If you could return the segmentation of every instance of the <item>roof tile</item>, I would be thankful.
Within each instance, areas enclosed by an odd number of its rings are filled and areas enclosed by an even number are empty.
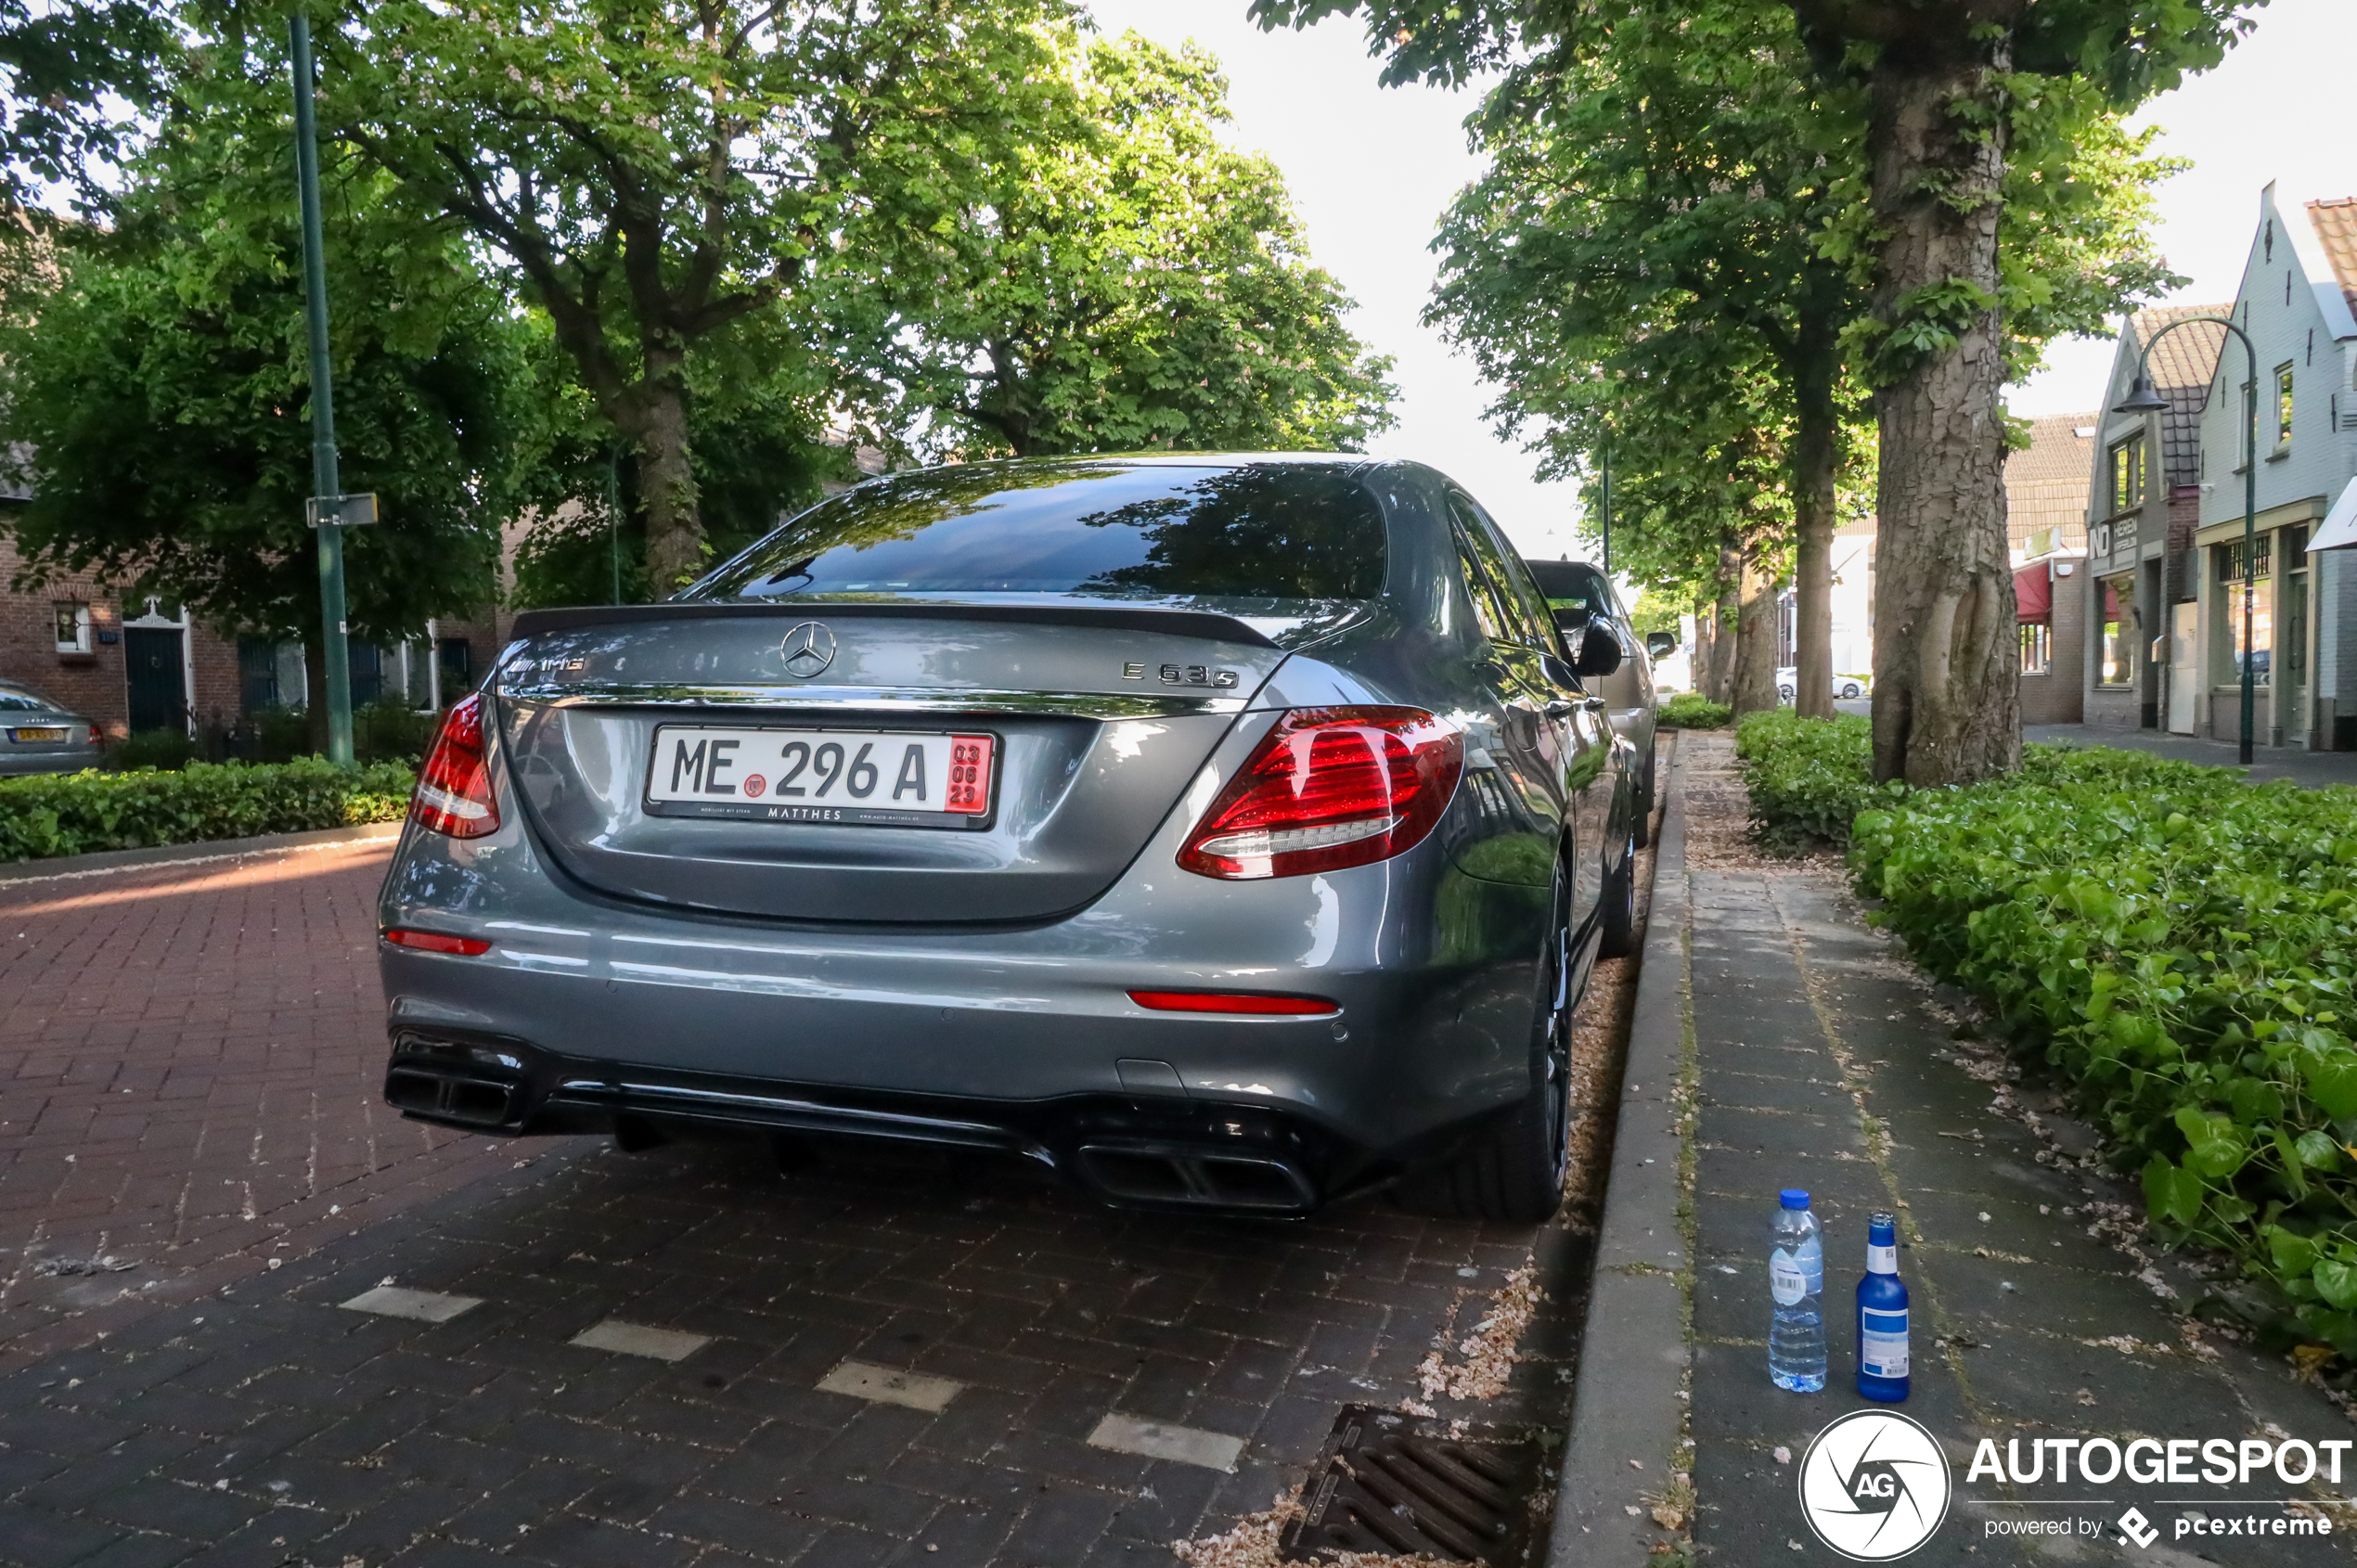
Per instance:
[[[2357,197],[2309,201],[2306,209],[2338,281],[2353,313],[2357,311]]]

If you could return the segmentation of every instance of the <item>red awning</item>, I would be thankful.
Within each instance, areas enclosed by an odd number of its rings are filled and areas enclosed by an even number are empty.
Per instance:
[[[2050,621],[2052,598],[2051,563],[2042,562],[2018,569],[2014,575],[2017,604],[2017,623],[2045,624]]]

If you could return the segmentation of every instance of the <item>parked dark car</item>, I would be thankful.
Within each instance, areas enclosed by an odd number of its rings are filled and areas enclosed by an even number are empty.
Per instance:
[[[1184,456],[990,462],[890,475],[822,501],[663,605],[527,612],[482,690],[455,708],[423,768],[411,819],[382,890],[380,953],[393,1047],[385,1094],[410,1117],[501,1134],[606,1128],[635,1148],[700,1125],[986,1148],[1041,1162],[1114,1203],[1295,1214],[1385,1182],[1426,1211],[1531,1220],[1555,1210],[1566,1160],[1569,1022],[1595,956],[1631,943],[1633,757],[1583,683],[1624,655],[1609,626],[1566,648],[1527,572],[1473,498],[1430,468],[1348,456]]]
[[[78,771],[97,765],[102,756],[104,735],[97,726],[19,684],[0,680],[0,778]]]
[[[1612,726],[1634,748],[1639,772],[1637,787],[1638,843],[1643,846],[1655,801],[1655,743],[1657,706],[1652,660],[1673,651],[1678,644],[1673,634],[1655,633],[1641,640],[1630,632],[1628,613],[1607,574],[1587,561],[1531,561],[1527,562],[1567,638],[1601,618],[1629,654],[1596,688],[1606,701]]]

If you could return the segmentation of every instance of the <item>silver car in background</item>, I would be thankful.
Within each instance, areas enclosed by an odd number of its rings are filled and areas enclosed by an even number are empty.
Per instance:
[[[103,756],[104,736],[101,729],[85,717],[51,702],[22,684],[0,680],[0,778],[73,772],[97,766]]]
[[[1619,667],[1595,683],[1616,732],[1629,741],[1639,760],[1637,784],[1638,842],[1642,848],[1655,803],[1655,747],[1657,700],[1652,661],[1676,649],[1676,636],[1656,631],[1640,641],[1630,630],[1629,614],[1607,573],[1587,561],[1527,561],[1566,639],[1581,636],[1591,624],[1602,623],[1629,652]]]
[[[1566,647],[1530,574],[1469,495],[1429,468],[1352,456],[1185,455],[989,462],[885,476],[818,504],[663,605],[526,612],[482,690],[457,706],[429,759],[380,904],[391,1103],[414,1118],[501,1134],[609,1128],[628,1148],[711,1125],[994,1149],[1053,1167],[1116,1204],[1296,1214],[1385,1183],[1427,1212],[1536,1220],[1561,1201],[1569,1110],[1569,1021],[1595,956],[1631,944],[1634,755],[1590,689],[1626,652],[1606,624]]]

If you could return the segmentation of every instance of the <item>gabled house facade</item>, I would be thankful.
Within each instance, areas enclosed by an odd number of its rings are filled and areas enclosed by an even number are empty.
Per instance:
[[[2239,681],[2246,659],[2259,687],[2254,735],[2259,745],[2357,751],[2357,560],[2350,550],[2310,551],[2311,533],[2357,473],[2357,199],[2296,203],[2279,199],[2273,185],[2266,188],[2232,316],[2257,348],[2258,386],[2246,387],[2249,362],[2236,341],[2222,343],[2201,418],[2196,530],[2186,568],[2192,610],[2172,608],[2168,690],[2163,701],[2170,729],[2228,740],[2239,733]],[[2256,477],[2257,547],[2247,555],[2243,542],[2246,473]],[[2257,452],[2246,450],[2248,398],[2257,402]],[[2243,586],[2252,587],[2252,630],[2247,649],[2243,637]]]
[[[2190,691],[2171,697],[2168,677],[2172,667],[2190,676],[2198,661],[2200,636],[2191,558],[2199,512],[2202,423],[2227,330],[2192,318],[2225,316],[2234,305],[2222,303],[2149,309],[2124,319],[2095,424],[2085,512],[2089,554],[2085,623],[2083,723],[2105,727],[2193,730],[2199,706]],[[2169,409],[2146,414],[2110,412],[2128,396],[2146,345],[2153,347],[2147,372]],[[2190,638],[2173,661],[2171,638]]]

